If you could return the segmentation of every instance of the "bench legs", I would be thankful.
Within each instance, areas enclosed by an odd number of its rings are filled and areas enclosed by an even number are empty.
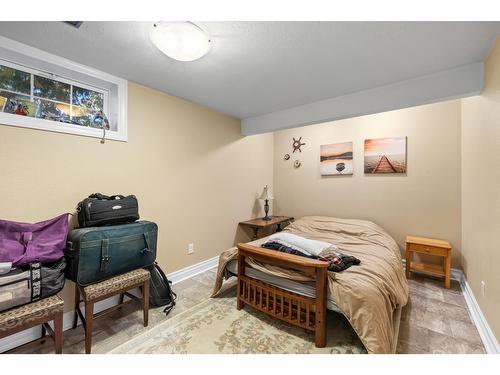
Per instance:
[[[120,296],[119,301],[119,305],[121,305],[124,303],[124,298],[125,294],[123,293],[121,293]],[[119,310],[120,309],[121,311],[122,307],[120,306]]]
[[[61,311],[57,313],[56,313],[54,321],[54,340],[55,354],[62,354],[63,331],[63,312]]]
[[[143,323],[144,327],[148,327],[149,304],[149,287],[150,281],[146,280],[142,288],[142,292],[143,296],[142,298],[143,302]]]
[[[79,287],[75,284],[75,297],[74,305],[75,303],[73,322],[73,329],[77,327],[78,320],[78,316],[77,309],[79,307],[80,299]]]
[[[41,326],[41,343],[43,344],[48,333],[52,338],[54,342],[54,348],[55,354],[62,354],[63,332],[63,311],[60,311],[53,314],[53,324],[54,328],[52,329],[48,322],[43,322]]]
[[[73,328],[76,328],[79,317],[82,321],[85,332],[85,353],[90,355],[92,344],[93,320],[97,318],[119,309],[123,306],[134,300],[140,301],[143,309],[143,321],[144,327],[148,327],[149,309],[149,291],[150,281],[146,280],[141,284],[130,287],[133,288],[140,287],[142,291],[142,298],[137,297],[124,290],[118,293],[107,295],[91,301],[84,301],[85,310],[84,315],[80,309],[80,297],[81,293],[79,285],[75,285],[75,310],[73,322]],[[111,307],[94,315],[94,306],[96,302],[113,296],[119,294],[119,305]],[[124,302],[124,297],[126,294],[131,300]]]
[[[85,353],[90,355],[91,351],[92,340],[93,324],[93,311],[94,303],[92,302],[85,302]]]

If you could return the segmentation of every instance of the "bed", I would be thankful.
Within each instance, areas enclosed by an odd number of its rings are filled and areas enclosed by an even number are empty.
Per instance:
[[[406,305],[408,297],[408,288],[402,265],[400,250],[393,238],[379,226],[369,221],[316,216],[309,216],[297,220],[283,230],[307,238],[333,243],[343,252],[361,259],[361,264],[337,273],[327,271],[324,262],[260,248],[266,238],[239,245],[223,252],[220,256],[214,295],[220,291],[224,278],[238,276],[237,308],[241,308],[246,304],[291,323],[314,331],[316,346],[323,346],[326,341],[326,309],[341,313],[346,317],[369,353],[395,353],[402,307]]]

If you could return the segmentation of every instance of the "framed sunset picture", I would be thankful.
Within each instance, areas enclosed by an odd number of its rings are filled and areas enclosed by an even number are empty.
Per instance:
[[[375,174],[398,173],[406,173],[406,137],[391,137],[389,138],[367,139],[364,143],[364,170],[365,174]]]
[[[323,145],[320,146],[320,171],[322,176],[339,175],[353,175],[353,142],[345,142],[343,143],[339,143]]]

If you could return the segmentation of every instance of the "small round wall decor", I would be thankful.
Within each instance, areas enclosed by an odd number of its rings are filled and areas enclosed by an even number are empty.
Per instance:
[[[294,162],[294,166],[295,168],[299,168],[301,165],[301,161],[299,160],[295,160]]]
[[[288,153],[284,155],[284,160],[289,160],[290,159],[290,155]]]

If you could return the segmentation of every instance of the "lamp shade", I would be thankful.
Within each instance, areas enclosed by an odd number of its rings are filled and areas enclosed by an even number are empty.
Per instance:
[[[268,185],[267,184],[264,188],[262,193],[259,198],[261,200],[270,200],[274,199],[270,193],[268,187]]]

